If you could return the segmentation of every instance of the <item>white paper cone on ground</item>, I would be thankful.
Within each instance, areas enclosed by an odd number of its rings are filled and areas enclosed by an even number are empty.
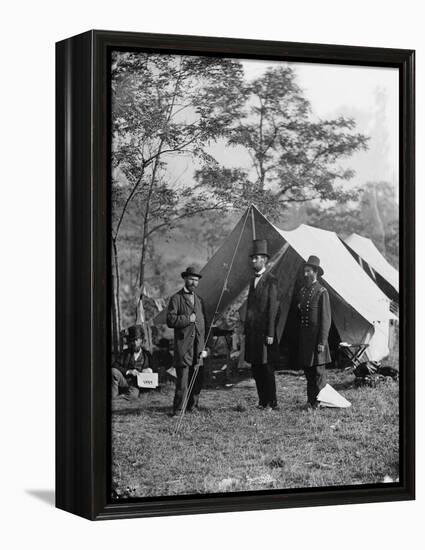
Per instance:
[[[325,407],[343,408],[347,408],[351,406],[351,403],[347,400],[332,387],[328,383],[319,393],[316,400],[320,401],[321,405]]]

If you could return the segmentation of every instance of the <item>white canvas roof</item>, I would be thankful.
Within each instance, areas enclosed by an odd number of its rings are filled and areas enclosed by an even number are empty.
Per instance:
[[[383,292],[377,288],[373,281],[369,278],[340,241],[337,235],[333,232],[316,228],[303,224],[293,231],[277,230],[300,255],[305,261],[312,253],[320,258],[321,265],[325,272],[323,278],[342,298],[372,324],[384,318],[389,318],[389,300]]]
[[[399,290],[399,272],[390,264],[376,247],[372,240],[354,233],[344,240],[363,260],[364,260],[380,275],[388,282],[389,282],[398,293]]]
[[[390,311],[390,300],[365,273],[342,243],[334,232],[323,230],[303,224],[296,229],[291,231],[277,230],[290,245],[305,261],[313,254],[319,257],[324,271],[323,280],[330,291],[330,295],[333,319],[342,340],[351,343],[369,343],[368,355],[371,360],[380,360],[388,354],[389,320],[394,317]]]

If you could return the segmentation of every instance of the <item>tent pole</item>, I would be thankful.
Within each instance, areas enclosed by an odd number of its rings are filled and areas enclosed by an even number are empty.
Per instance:
[[[233,265],[244,231],[249,215],[249,209],[247,212],[242,227],[227,273],[225,277],[222,289],[208,331],[205,339],[204,348],[205,349],[213,327],[213,324],[219,312],[219,308],[225,291],[227,289],[227,285]],[[179,431],[185,414],[190,394],[194,385],[199,369],[200,364],[199,363],[195,366],[193,374],[183,400],[182,407],[178,421],[178,422],[174,430],[174,435],[177,435]]]
[[[251,206],[251,216],[252,228],[253,240],[256,240],[256,231],[255,222],[254,211],[252,205]]]

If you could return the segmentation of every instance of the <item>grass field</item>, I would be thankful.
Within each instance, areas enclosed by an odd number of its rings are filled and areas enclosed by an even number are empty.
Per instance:
[[[251,379],[244,380],[229,389],[209,389],[201,391],[200,412],[186,414],[179,436],[172,434],[178,418],[168,416],[175,386],[167,383],[161,390],[143,394],[138,400],[131,402],[119,399],[113,403],[112,420],[112,461],[113,497],[118,498],[203,493],[378,483],[398,476],[399,419],[398,410],[398,384],[390,379],[373,388],[354,388],[353,375],[329,370],[329,382],[353,404],[349,409],[323,409],[311,411],[302,409],[305,402],[305,381],[301,374],[287,373],[276,376],[278,397],[281,410],[268,412],[255,409],[257,398],[254,384]]]

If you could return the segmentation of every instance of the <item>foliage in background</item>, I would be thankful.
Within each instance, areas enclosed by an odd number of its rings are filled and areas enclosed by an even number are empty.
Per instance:
[[[123,221],[129,216],[130,233],[136,233],[140,243],[138,284],[139,296],[143,291],[148,247],[153,234],[163,229],[173,230],[177,222],[202,212],[225,209],[227,205],[223,197],[179,183],[175,176],[167,171],[167,160],[173,156],[186,156],[203,167],[216,162],[207,151],[207,145],[222,135],[237,114],[242,100],[240,89],[242,74],[241,64],[237,61],[192,56],[174,56],[115,52],[112,61],[112,143],[113,195],[112,236],[114,271],[114,307],[115,335],[121,326],[120,304],[121,300],[120,283],[119,237]]]
[[[195,176],[200,185],[215,189],[218,194],[242,208],[254,202],[259,209],[273,220],[277,219],[288,205],[315,200],[345,202],[356,197],[356,190],[348,190],[340,184],[353,178],[354,172],[341,166],[340,161],[349,157],[354,153],[367,148],[368,137],[355,132],[355,121],[350,118],[340,117],[333,119],[322,120],[315,117],[311,106],[297,82],[295,69],[288,67],[281,67],[267,70],[264,75],[244,85],[240,92],[245,101],[245,106],[241,116],[233,120],[226,133],[228,145],[243,147],[249,154],[252,170],[235,167],[231,168],[210,165],[197,171]]]
[[[295,69],[286,66],[266,70],[265,74],[249,82],[245,80],[242,66],[238,61],[194,56],[176,56],[114,52],[112,66],[112,180],[113,316],[114,334],[140,317],[141,296],[149,318],[155,313],[147,296],[166,298],[180,283],[180,271],[190,263],[200,268],[208,261],[229,233],[246,207],[252,202],[273,221],[290,230],[302,222],[332,230],[344,236],[352,231],[371,238],[393,265],[398,265],[398,216],[394,192],[386,182],[370,183],[362,190],[345,185],[354,175],[345,162],[355,153],[368,148],[368,137],[357,132],[354,118],[318,119],[298,83]],[[216,143],[226,144],[231,155],[233,147],[244,151],[250,161],[243,166],[221,165],[213,155]],[[185,157],[194,174],[177,174],[176,158]]]
[[[396,202],[394,188],[387,182],[369,182],[359,194],[358,200],[347,204],[337,204],[327,208],[314,204],[309,204],[306,209],[307,223],[316,227],[336,232],[343,238],[355,233],[372,239],[375,245],[393,266],[398,267],[399,261],[399,247],[398,206]]]

